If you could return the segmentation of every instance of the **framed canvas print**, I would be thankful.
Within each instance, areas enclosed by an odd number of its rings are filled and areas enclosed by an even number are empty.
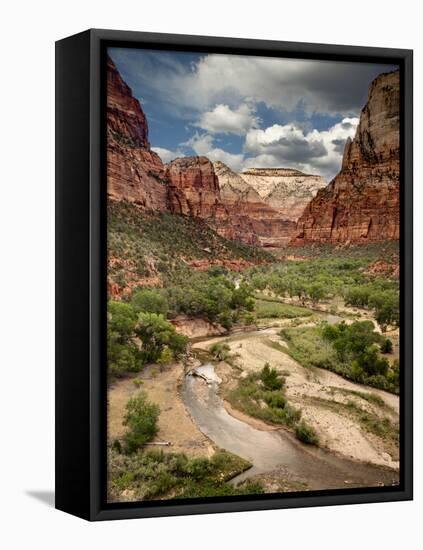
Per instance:
[[[401,50],[97,30],[91,30],[56,42],[56,348],[56,507],[91,521],[95,520],[403,500],[412,499],[412,51]]]

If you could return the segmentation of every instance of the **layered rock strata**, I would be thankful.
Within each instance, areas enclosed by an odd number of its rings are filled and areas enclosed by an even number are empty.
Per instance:
[[[399,239],[400,221],[399,217],[400,205],[399,179],[400,173],[400,80],[398,71],[379,75],[371,84],[367,102],[361,113],[360,120],[354,139],[348,140],[345,146],[341,171],[326,188],[320,190],[307,207],[298,222],[295,236],[292,240],[292,244],[298,246],[316,243],[364,243]]]
[[[165,168],[159,156],[151,150],[148,138],[148,124],[138,100],[134,98],[131,90],[121,77],[112,60],[108,57],[107,66],[107,183],[108,197],[112,200],[125,200],[136,203],[142,208],[161,211],[167,210],[167,187],[165,179]]]
[[[323,177],[317,175],[307,174],[295,169],[277,168],[253,168],[240,174],[244,181],[257,191],[263,201],[267,204],[277,209],[283,218],[297,223],[297,221],[310,201],[316,194],[318,190],[326,187],[327,183]]]

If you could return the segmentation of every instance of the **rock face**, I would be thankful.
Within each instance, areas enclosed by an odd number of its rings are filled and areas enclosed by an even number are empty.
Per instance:
[[[167,165],[166,176],[169,182],[169,200],[170,208],[173,213],[180,214],[205,219],[215,216],[217,210],[221,205],[221,199],[218,179],[217,178],[212,165],[208,158],[201,156],[196,157],[189,157],[177,158]]]
[[[167,165],[166,174],[169,184],[168,200],[170,211],[175,214],[191,216],[203,220],[220,235],[226,238],[256,245],[260,244],[258,237],[248,216],[231,208],[222,199],[218,178],[215,173],[213,165],[207,157],[185,157],[176,159]]]
[[[226,206],[233,215],[242,215],[250,220],[253,230],[257,235],[261,246],[268,247],[283,247],[288,243],[296,226],[294,222],[286,218],[276,209],[266,204],[257,191],[243,179],[243,177],[233,171],[222,162],[215,162],[214,167],[219,183],[222,198]]]
[[[111,59],[108,57],[107,66],[107,175],[108,195],[111,200],[125,200],[136,203],[145,209],[154,210],[167,210],[167,188],[165,180],[165,169],[160,157],[150,149],[148,138],[148,127],[146,118],[137,99],[133,97],[131,90],[122,79]]]
[[[237,203],[242,202],[261,203],[263,201],[259,193],[238,174],[230,169],[227,165],[219,161],[213,163],[214,169],[218,179],[222,197],[225,202]]]
[[[240,175],[259,195],[265,203],[277,209],[284,219],[296,222],[303,212],[305,208],[310,201],[316,194],[319,189],[326,187],[327,183],[322,176],[305,174],[297,170],[281,168],[253,168],[240,174]]]
[[[293,245],[301,246],[305,244],[320,243],[363,243],[399,239],[399,194],[400,152],[399,144],[400,88],[399,71],[379,75],[370,85],[368,100],[361,113],[359,125],[353,140],[348,140],[345,146],[341,171],[327,187],[319,191],[316,196],[309,204],[298,222],[296,234],[292,241]]]

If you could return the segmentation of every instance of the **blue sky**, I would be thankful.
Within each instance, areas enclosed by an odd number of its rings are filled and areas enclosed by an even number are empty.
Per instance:
[[[341,163],[343,146],[347,137],[354,135],[360,111],[366,101],[369,83],[379,74],[397,68],[392,66],[382,65],[211,54],[203,54],[136,49],[112,48],[108,50],[121,75],[139,100],[148,120],[150,144],[166,163],[178,156],[198,154],[208,156],[212,161],[221,160],[237,172],[253,167],[291,167],[310,173],[317,173],[329,180],[338,172]]]

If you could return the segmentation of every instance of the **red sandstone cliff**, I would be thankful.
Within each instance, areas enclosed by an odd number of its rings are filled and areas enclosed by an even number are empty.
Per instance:
[[[359,125],[353,140],[348,140],[345,146],[341,171],[327,187],[319,191],[306,208],[297,225],[297,232],[291,243],[297,246],[315,243],[363,243],[399,239],[399,136],[400,88],[399,71],[379,75],[370,85],[368,100],[361,113]]]
[[[175,214],[190,216],[204,221],[218,233],[226,238],[260,246],[285,246],[295,230],[295,221],[292,217],[295,205],[291,204],[283,211],[284,200],[280,198],[277,209],[259,194],[261,187],[257,190],[240,176],[221,163],[212,164],[206,157],[183,157],[164,165],[158,155],[151,150],[148,138],[148,124],[139,102],[133,95],[131,90],[121,77],[112,60],[108,58],[107,99],[107,162],[108,196],[110,200],[125,200],[136,204],[145,210],[169,211]],[[287,170],[280,169],[258,174],[251,172],[254,182],[260,176],[260,185],[265,179],[274,191],[282,176],[286,178],[291,175]],[[290,194],[299,195],[298,189]],[[305,201],[302,195],[298,200]]]
[[[107,66],[107,175],[108,195],[111,200],[126,200],[137,204],[146,209],[157,210],[167,210],[167,187],[165,183],[165,172],[163,164],[159,156],[151,150],[148,138],[148,126],[146,118],[137,99],[133,97],[131,90],[122,79],[112,60],[108,57]]]
[[[166,176],[168,183],[168,202],[171,213],[190,216],[203,220],[220,235],[228,239],[239,240],[248,244],[260,245],[260,241],[247,214],[233,209],[222,198],[218,179],[212,163],[208,158],[202,156],[198,157],[188,157],[178,158],[167,165]]]

